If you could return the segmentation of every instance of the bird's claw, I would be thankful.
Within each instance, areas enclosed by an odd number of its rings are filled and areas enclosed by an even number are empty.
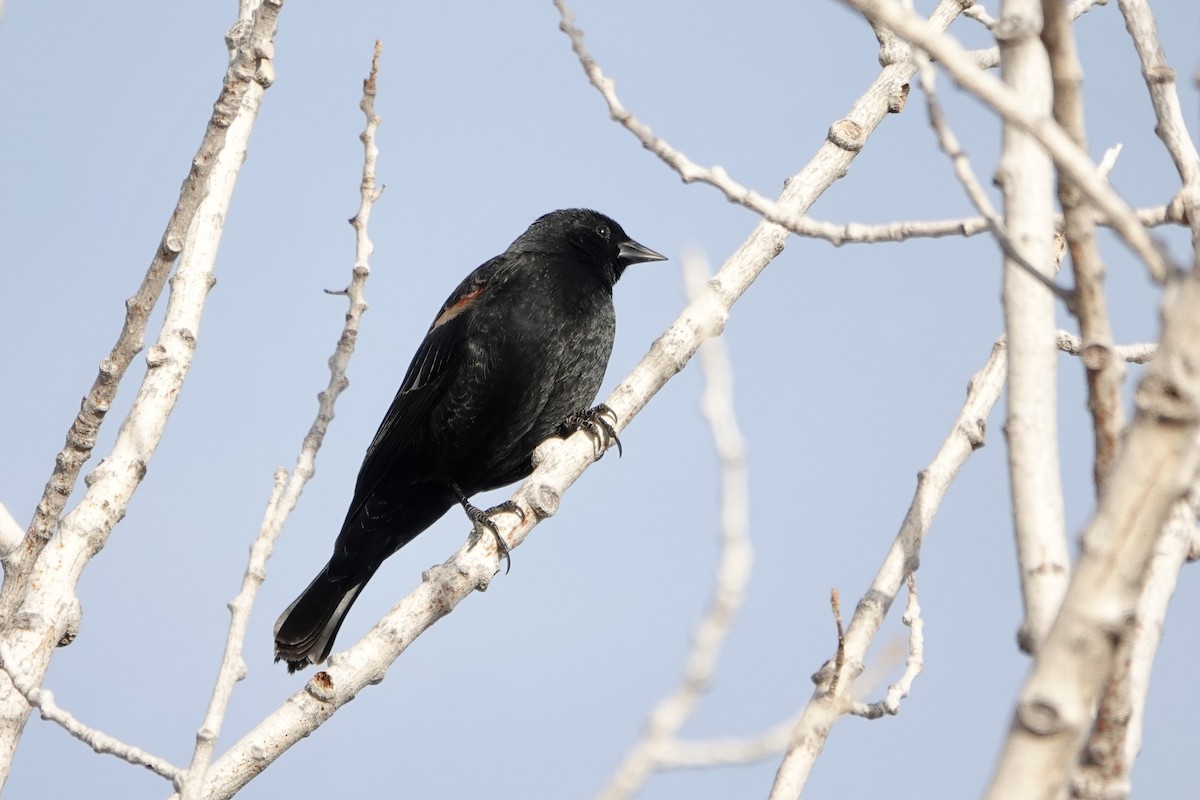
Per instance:
[[[511,569],[510,551],[505,539],[500,535],[497,525],[491,517],[496,514],[506,512],[514,513],[522,523],[525,519],[525,513],[518,504],[511,500],[506,501],[498,505],[485,510],[479,509],[463,499],[461,502],[474,527],[468,539],[468,549],[472,549],[478,542],[482,535],[483,530],[489,531],[495,539],[499,556],[506,561],[506,575]]]
[[[598,460],[614,443],[618,451],[618,457],[623,456],[623,448],[615,429],[618,418],[615,412],[602,402],[588,411],[581,414],[572,414],[561,424],[564,437],[581,430],[585,431],[593,441],[595,452],[595,459]]]

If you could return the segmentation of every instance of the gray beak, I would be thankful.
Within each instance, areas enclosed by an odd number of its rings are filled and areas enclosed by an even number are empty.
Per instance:
[[[667,257],[631,239],[630,239],[620,243],[618,257],[621,262],[629,264],[667,260]]]

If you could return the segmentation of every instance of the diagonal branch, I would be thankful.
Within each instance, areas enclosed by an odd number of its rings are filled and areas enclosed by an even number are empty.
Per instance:
[[[920,549],[947,490],[970,455],[985,444],[986,420],[1002,392],[1007,368],[1007,352],[1003,339],[996,342],[984,367],[970,381],[967,398],[951,430],[929,466],[918,474],[918,484],[910,508],[868,591],[861,598],[845,634],[838,658],[828,661],[813,678],[816,688],[792,730],[787,752],[778,769],[770,796],[772,800],[789,800],[799,796],[836,720],[853,710],[851,691],[856,678],[863,672],[867,651],[893,602],[919,564]]]
[[[43,719],[56,723],[71,735],[98,753],[112,755],[136,766],[141,766],[170,781],[176,780],[182,771],[174,765],[137,747],[125,743],[103,732],[87,726],[67,711],[58,706],[51,691],[40,688],[21,674],[15,661],[6,647],[0,642],[0,669],[29,704],[39,709]]]
[[[426,571],[420,586],[400,602],[357,644],[331,658],[328,668],[314,675],[307,685],[243,737],[214,764],[208,775],[205,798],[228,798],[299,740],[309,735],[367,686],[382,681],[388,667],[417,637],[477,589],[485,588],[499,566],[494,544],[489,540],[473,549],[462,548],[445,563]],[[676,372],[686,365],[703,341],[722,330],[730,308],[784,247],[789,232],[781,226],[763,221],[725,263],[696,300],[692,301],[651,347],[650,351],[605,402],[617,415],[618,434]],[[802,214],[824,190],[845,174],[867,138],[889,113],[889,99],[911,76],[914,68],[911,59],[888,64],[834,130],[853,134],[855,142],[832,133],[807,165],[788,181],[778,202],[789,214]],[[506,516],[499,528],[511,548],[519,546],[539,520],[555,513],[565,491],[594,460],[594,446],[585,433],[564,440],[552,439],[537,447],[534,472],[512,499],[532,513],[514,527]],[[933,18],[938,29],[946,29],[961,8],[957,0],[941,0]]]

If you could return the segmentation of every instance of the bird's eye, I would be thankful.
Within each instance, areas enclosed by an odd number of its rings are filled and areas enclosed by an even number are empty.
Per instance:
[[[610,231],[608,225],[601,224],[596,227],[596,233],[602,238],[606,240],[610,238]]]

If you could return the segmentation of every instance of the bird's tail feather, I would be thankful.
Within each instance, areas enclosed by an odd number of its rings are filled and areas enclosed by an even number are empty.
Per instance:
[[[275,624],[275,661],[285,660],[290,673],[325,660],[331,651],[334,641],[346,615],[373,572],[354,578],[331,578],[327,565],[300,595],[284,611]]]

